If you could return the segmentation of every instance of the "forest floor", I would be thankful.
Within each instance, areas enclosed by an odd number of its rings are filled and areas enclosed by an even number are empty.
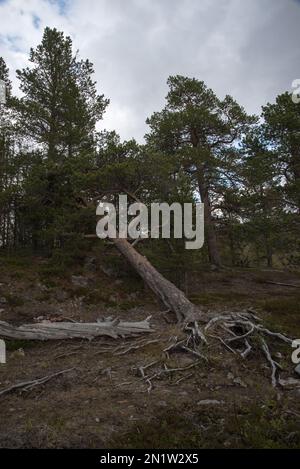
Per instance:
[[[13,258],[0,258],[0,320],[15,324],[28,323],[44,319],[55,320],[95,321],[100,317],[112,316],[128,320],[144,319],[150,315],[154,331],[146,336],[123,340],[100,338],[91,342],[76,340],[45,342],[7,340],[7,364],[0,364],[0,391],[19,382],[36,379],[64,370],[68,371],[27,392],[14,391],[0,396],[0,447],[27,448],[216,448],[300,448],[300,385],[272,388],[270,379],[271,371],[260,348],[256,348],[246,360],[224,348],[220,342],[212,340],[204,352],[209,360],[200,360],[188,353],[172,353],[168,358],[163,351],[174,337],[181,337],[182,332],[169,315],[165,316],[156,301],[140,280],[125,272],[121,276],[106,266],[97,267],[93,259],[88,259],[85,265],[63,275],[50,270],[42,258]],[[216,312],[241,310],[248,307],[255,308],[269,328],[289,334],[292,338],[300,338],[300,273],[285,271],[240,269],[233,271],[191,273],[189,277],[189,297],[205,309]],[[270,348],[282,365],[281,378],[297,378],[291,358],[292,348],[271,339]],[[166,364],[168,368],[186,368],[175,372],[165,373],[150,382],[142,378],[139,368],[154,362],[151,374]],[[274,284],[269,282],[292,284],[299,288]]]

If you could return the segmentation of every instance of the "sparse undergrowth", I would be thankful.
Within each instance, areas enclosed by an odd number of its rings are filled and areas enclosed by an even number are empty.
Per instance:
[[[95,320],[100,316],[116,316],[127,320],[142,319],[151,314],[156,333],[145,341],[158,340],[120,355],[112,350],[119,344],[106,339],[91,342],[73,341],[54,343],[41,343],[29,341],[7,341],[7,365],[0,368],[0,390],[18,382],[35,379],[66,369],[74,370],[25,393],[16,392],[1,397],[2,415],[0,426],[0,446],[17,447],[77,447],[216,448],[299,448],[299,395],[296,390],[272,389],[270,383],[270,369],[261,350],[261,344],[254,341],[252,353],[246,361],[228,351],[216,339],[210,342],[208,348],[209,360],[201,362],[197,367],[173,374],[163,374],[154,379],[152,388],[136,371],[137,367],[156,361],[158,366],[152,369],[153,375],[166,364],[169,368],[187,367],[197,358],[187,353],[172,353],[167,361],[162,349],[181,339],[182,331],[175,325],[167,324],[173,317],[165,317],[141,281],[128,273],[111,277],[99,270],[86,273],[82,265],[66,271],[59,279],[53,271],[38,267],[45,265],[42,259],[11,260],[7,269],[0,269],[0,297],[5,297],[6,301],[1,314],[4,320],[31,322],[40,315],[47,319],[60,316],[83,321]],[[300,337],[299,316],[299,296],[296,290],[264,283],[265,274],[261,272],[259,283],[252,280],[258,273],[230,272],[195,275],[189,289],[190,298],[211,312],[238,311],[251,305],[258,308],[265,325],[273,330]],[[289,346],[270,340],[271,354],[280,353],[281,374],[286,378],[292,374]],[[86,287],[71,284],[72,274],[89,279]],[[297,276],[288,278],[282,273],[282,281],[296,283]],[[198,403],[204,400],[217,400],[219,404],[203,405]],[[121,352],[129,349],[132,342],[124,341]]]
[[[134,425],[125,433],[116,435],[109,441],[109,447],[118,448],[170,448],[174,449],[187,448],[256,448],[263,449],[300,448],[300,437],[299,422],[296,416],[290,417],[277,402],[270,400],[254,402],[247,406],[230,405],[230,409],[211,405],[206,411],[192,410],[188,416],[186,409],[171,409],[149,421],[143,421]]]

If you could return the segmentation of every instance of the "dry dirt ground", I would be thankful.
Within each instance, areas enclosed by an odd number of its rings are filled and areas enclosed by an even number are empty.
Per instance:
[[[1,260],[0,275],[0,320],[19,324],[44,319],[93,321],[100,317],[113,316],[129,320],[143,319],[151,314],[154,331],[146,336],[123,340],[102,338],[89,342],[81,340],[52,342],[7,341],[7,365],[0,365],[0,391],[19,382],[36,379],[64,370],[70,370],[42,384],[24,392],[16,390],[0,396],[0,446],[18,448],[105,448],[295,448],[300,447],[300,387],[293,386],[289,389],[271,386],[269,366],[260,348],[256,347],[246,360],[229,351],[218,341],[213,339],[203,351],[206,361],[187,353],[173,353],[168,358],[164,350],[175,337],[181,338],[182,332],[174,323],[172,317],[163,315],[160,307],[141,282],[126,273],[119,277],[116,273],[90,265],[74,272],[59,276],[45,267],[42,259],[25,258],[21,260],[6,258]],[[237,311],[251,306],[257,310],[269,328],[300,338],[300,274],[295,272],[245,270],[218,273],[190,273],[190,298],[212,312]],[[281,378],[297,378],[291,359],[292,348],[270,339],[270,349],[282,366]],[[152,387],[141,375],[139,368],[154,362],[153,366],[145,369],[145,375],[151,376],[166,366],[170,369],[185,368],[181,370],[164,373],[151,381]],[[297,287],[279,286],[269,282],[293,284]]]

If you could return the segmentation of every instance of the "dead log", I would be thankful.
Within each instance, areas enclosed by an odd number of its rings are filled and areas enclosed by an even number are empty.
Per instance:
[[[201,310],[188,300],[184,293],[157,271],[147,259],[147,258],[138,253],[130,243],[125,238],[111,238],[112,241],[121,254],[122,254],[136,271],[140,275],[147,285],[163,303],[167,309],[175,313],[179,322],[187,322],[200,321],[207,322],[207,318]]]
[[[104,321],[93,323],[48,322],[43,322],[35,324],[26,324],[19,326],[14,326],[0,320],[0,337],[9,339],[28,340],[55,340],[79,338],[88,339],[92,339],[101,336],[108,336],[114,338],[135,336],[141,333],[148,333],[152,331],[150,324],[150,317],[143,321],[135,322],[129,322],[119,321],[118,319],[112,320],[111,319]]]

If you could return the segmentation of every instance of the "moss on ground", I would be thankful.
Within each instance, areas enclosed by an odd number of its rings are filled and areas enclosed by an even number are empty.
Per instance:
[[[233,405],[231,411],[212,406],[202,411],[195,411],[192,415],[184,416],[184,409],[174,409],[165,412],[155,419],[139,422],[132,426],[128,431],[114,436],[108,443],[108,447],[117,448],[170,448],[174,449],[187,448],[263,448],[267,449],[288,448],[292,449],[300,447],[300,435],[299,424],[295,418],[284,418],[281,406],[274,400],[269,399],[265,401],[237,407]]]

